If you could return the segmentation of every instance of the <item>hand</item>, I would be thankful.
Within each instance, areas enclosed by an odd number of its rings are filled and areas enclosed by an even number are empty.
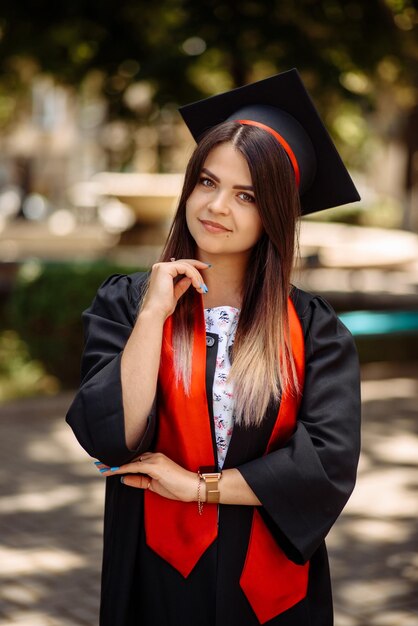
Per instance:
[[[111,468],[101,463],[96,463],[96,467],[104,476],[123,475],[124,479],[123,483],[128,486],[143,489],[147,488],[165,498],[187,502],[195,501],[197,496],[197,474],[193,472],[186,470],[163,454],[147,452],[143,454],[137,459],[129,463],[117,468]]]
[[[206,293],[207,289],[202,276],[199,270],[207,269],[209,264],[193,259],[183,259],[175,261],[158,263],[153,265],[150,278],[149,285],[145,298],[142,311],[150,310],[154,313],[161,313],[165,319],[173,313],[176,307],[178,301],[191,285],[195,288],[198,293]],[[175,280],[178,276],[183,276],[179,280]]]

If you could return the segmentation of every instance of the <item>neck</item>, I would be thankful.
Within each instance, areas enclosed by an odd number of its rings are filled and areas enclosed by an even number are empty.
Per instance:
[[[205,282],[208,288],[208,293],[203,296],[203,304],[205,308],[209,308],[219,306],[229,306],[241,308],[242,302],[242,291],[248,259],[232,257],[225,257],[215,256],[209,260],[205,254],[205,262],[209,262],[213,265],[203,272]]]

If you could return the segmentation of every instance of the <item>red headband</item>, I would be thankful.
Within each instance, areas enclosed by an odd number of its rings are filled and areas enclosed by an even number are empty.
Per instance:
[[[262,123],[256,121],[250,120],[235,120],[242,124],[252,125],[261,128],[266,131],[270,133],[279,142],[286,152],[294,170],[297,187],[299,187],[300,181],[300,172],[297,160],[295,155],[290,146],[284,138],[272,128]]]

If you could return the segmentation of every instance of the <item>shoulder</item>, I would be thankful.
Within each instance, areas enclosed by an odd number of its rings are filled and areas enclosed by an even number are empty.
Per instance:
[[[301,321],[310,315],[311,308],[315,305],[314,301],[318,296],[302,290],[293,285],[292,284],[290,293],[290,297],[295,308],[299,318]]]
[[[143,272],[137,272],[129,275],[125,274],[115,274],[111,275],[101,284],[91,305],[84,315],[93,314],[105,317],[117,318],[121,315],[129,321],[133,323],[137,314],[138,308],[143,296],[146,286],[149,273]]]
[[[304,332],[306,338],[311,337],[312,333],[317,334],[325,334],[329,336],[340,337],[352,337],[349,331],[341,321],[330,303],[323,297],[306,292],[292,285],[292,288],[290,296],[302,325]]]

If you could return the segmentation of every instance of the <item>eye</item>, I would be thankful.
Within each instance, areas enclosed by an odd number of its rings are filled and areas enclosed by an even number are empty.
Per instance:
[[[244,201],[245,202],[251,203],[255,203],[255,197],[252,195],[245,192],[240,192],[238,195],[240,199]]]
[[[214,181],[211,179],[207,177],[202,176],[201,178],[200,176],[199,183],[202,185],[206,187],[214,187],[215,185]]]

